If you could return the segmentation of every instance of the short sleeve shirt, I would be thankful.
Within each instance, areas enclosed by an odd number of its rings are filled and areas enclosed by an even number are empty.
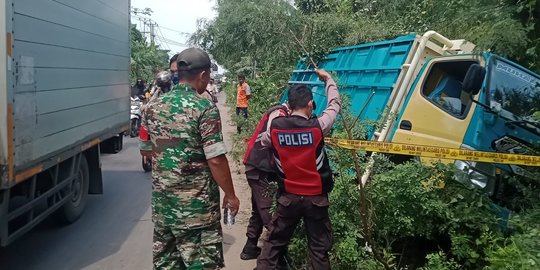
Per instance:
[[[220,211],[219,204],[219,189],[211,174],[207,160],[225,154],[226,150],[221,130],[221,122],[219,112],[214,103],[198,95],[194,89],[187,85],[180,85],[169,92],[163,95],[151,103],[143,115],[143,125],[149,133],[153,159],[153,193],[152,200],[154,221],[179,228],[198,228],[208,226],[219,222]]]
[[[237,104],[236,106],[240,108],[247,108],[248,106],[248,98],[247,96],[251,94],[251,90],[250,86],[246,83],[241,84],[243,85],[238,85],[237,90]]]

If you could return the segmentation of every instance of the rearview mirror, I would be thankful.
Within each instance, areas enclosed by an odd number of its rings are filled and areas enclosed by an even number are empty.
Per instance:
[[[463,90],[468,93],[472,95],[474,95],[478,94],[482,86],[486,73],[486,72],[485,68],[478,64],[472,64],[469,68],[465,76],[463,83]]]

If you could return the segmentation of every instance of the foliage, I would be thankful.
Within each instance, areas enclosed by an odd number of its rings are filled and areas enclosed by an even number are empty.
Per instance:
[[[161,50],[154,44],[148,44],[140,31],[136,29],[135,25],[131,25],[131,53],[130,76],[130,80],[133,84],[136,80],[141,79],[148,81],[152,80],[155,74],[158,72],[168,68],[168,56],[167,51]]]
[[[420,269],[424,270],[457,270],[462,269],[460,265],[454,261],[452,259],[448,260],[443,252],[439,252],[437,253],[433,253],[426,256],[427,261],[426,266],[425,266]]]
[[[220,0],[217,6],[218,17],[214,20],[200,22],[198,30],[192,37],[191,42],[204,48],[213,54],[217,61],[229,69],[243,57],[249,57],[258,70],[264,72],[278,72],[286,74],[297,58],[306,52],[298,44],[297,39],[303,43],[307,52],[317,56],[336,46],[343,46],[390,38],[411,33],[421,34],[429,30],[435,30],[453,39],[467,39],[477,44],[479,48],[489,50],[514,59],[526,66],[540,71],[540,47],[536,44],[540,38],[540,8],[536,1],[514,0],[481,0],[477,1],[457,0],[400,0],[388,1],[366,0],[295,0],[297,9],[293,8],[288,1],[278,0],[243,1],[239,0]]]
[[[274,0],[246,1],[233,0],[220,1],[217,7],[218,15],[216,19],[211,21],[200,21],[198,30],[191,38],[191,42],[208,50],[220,64],[230,71],[239,72],[239,68],[234,66],[245,57],[250,58],[251,66],[255,66],[259,74],[263,76],[270,76],[280,79],[285,79],[289,76],[291,68],[298,58],[307,50],[315,57],[320,57],[329,51],[329,49],[344,44],[352,27],[358,24],[352,17],[337,17],[330,14],[316,14],[308,16],[303,14],[284,1]],[[298,41],[305,45],[305,50],[298,45]]]
[[[406,262],[410,257],[410,248],[416,254],[435,252],[439,249],[444,249],[461,264],[466,266],[483,265],[482,257],[482,250],[498,237],[502,237],[491,200],[486,195],[475,189],[469,189],[453,180],[454,167],[440,164],[433,166],[425,166],[415,161],[397,165],[393,169],[375,176],[369,188],[370,201],[374,204],[374,222],[378,239],[383,243],[401,251],[402,261]],[[414,264],[421,265],[422,262],[412,262]]]
[[[540,264],[540,226],[538,222],[540,219],[540,208],[534,208],[512,218],[511,222],[515,228],[516,232],[512,236],[505,240],[503,245],[495,245],[487,250],[487,259],[490,263],[489,269],[537,269]]]

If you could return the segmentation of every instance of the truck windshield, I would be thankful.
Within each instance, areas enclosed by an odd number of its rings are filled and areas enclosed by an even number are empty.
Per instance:
[[[516,121],[525,121],[536,126],[540,125],[540,79],[538,76],[528,72],[524,69],[499,59],[495,59],[491,64],[490,81],[489,85],[490,101],[491,107],[511,113]]]

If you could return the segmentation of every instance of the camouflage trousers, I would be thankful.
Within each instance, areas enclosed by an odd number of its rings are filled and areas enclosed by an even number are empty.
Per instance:
[[[223,250],[222,245],[222,232],[220,223],[215,224],[208,227],[197,229],[179,229],[172,227],[161,225],[156,221],[154,225],[153,246],[153,263],[154,269],[165,270],[210,270],[219,269],[224,266]]]

